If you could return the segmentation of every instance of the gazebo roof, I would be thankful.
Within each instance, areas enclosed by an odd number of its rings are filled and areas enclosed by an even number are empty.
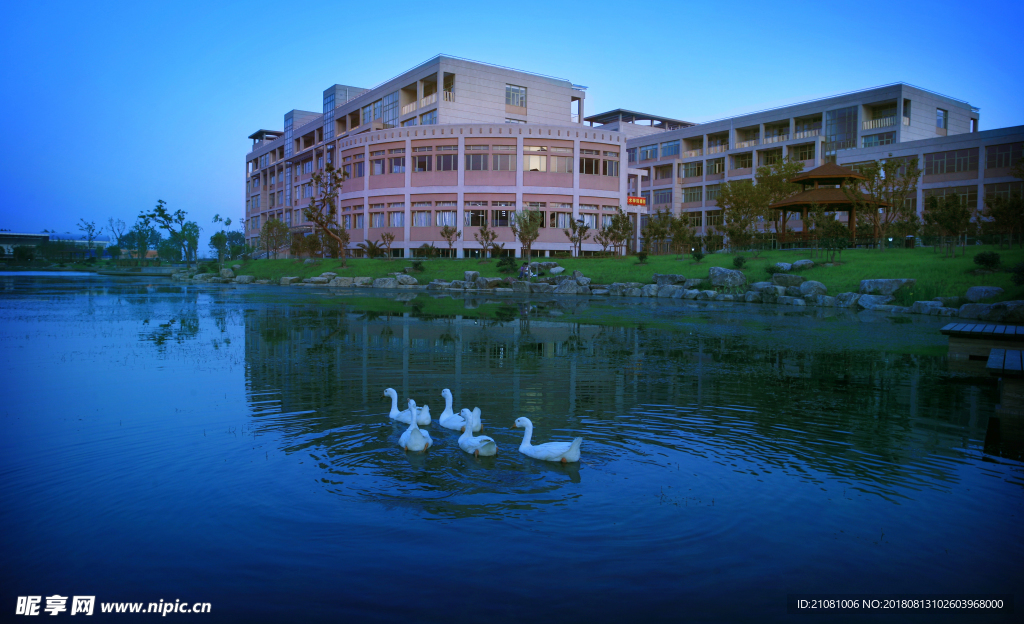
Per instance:
[[[842,189],[828,187],[824,188],[815,188],[802,191],[770,206],[771,209],[781,209],[793,207],[807,206],[811,204],[830,206],[834,209],[846,210],[839,205],[851,206],[853,204]],[[878,206],[888,206],[887,202],[866,195],[865,199]]]
[[[788,181],[795,183],[828,180],[837,180],[852,179],[865,180],[866,177],[849,168],[832,163],[827,163],[814,169],[799,174]]]

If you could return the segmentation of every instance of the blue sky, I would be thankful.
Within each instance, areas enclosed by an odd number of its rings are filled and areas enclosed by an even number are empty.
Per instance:
[[[183,209],[204,228],[204,245],[216,213],[239,219],[243,211],[244,157],[252,143],[246,137],[258,128],[283,129],[283,114],[291,108],[320,111],[322,90],[335,83],[370,87],[440,53],[561,77],[588,86],[587,114],[621,107],[698,122],[903,80],[980,106],[982,130],[1024,124],[1024,68],[1019,51],[1024,2],[820,2],[688,2],[606,3],[595,0],[587,3],[387,3],[112,3],[26,2],[7,5],[0,28],[0,78],[5,88],[0,107],[9,146],[0,156],[11,189],[0,206],[0,228],[29,232],[51,229],[73,232],[80,217],[105,224],[110,216],[128,222],[163,198],[171,209]]]

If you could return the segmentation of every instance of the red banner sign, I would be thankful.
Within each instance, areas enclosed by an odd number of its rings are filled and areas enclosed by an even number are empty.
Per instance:
[[[629,205],[646,206],[646,198],[642,197],[629,196],[627,200]]]

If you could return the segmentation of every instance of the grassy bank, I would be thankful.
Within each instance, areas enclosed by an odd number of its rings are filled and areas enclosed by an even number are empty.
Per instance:
[[[1000,250],[992,246],[971,246],[966,256],[948,260],[931,248],[878,250],[854,249],[844,251],[835,266],[817,266],[799,273],[808,279],[823,282],[832,294],[856,292],[862,279],[913,278],[917,280],[913,299],[925,300],[940,296],[963,296],[970,286],[1000,286],[1006,291],[1001,300],[1024,299],[1024,288],[1013,285],[1009,272],[1002,271],[981,276],[972,273],[978,266],[973,263],[973,256],[983,251],[995,251],[1000,254],[1004,269],[1024,260],[1024,249]],[[600,284],[633,281],[649,283],[655,273],[681,274],[693,278],[707,277],[711,265],[734,269],[733,260],[738,255],[744,255],[748,260],[742,270],[750,283],[770,278],[765,268],[778,262],[791,262],[809,257],[808,251],[764,251],[756,260],[747,254],[711,254],[698,264],[689,257],[680,259],[676,256],[651,256],[645,264],[639,264],[635,256],[612,258],[568,258],[557,261],[569,271],[577,269]],[[257,260],[244,262],[236,274],[252,275],[259,279],[279,280],[283,276],[313,277],[328,271],[344,276],[385,277],[412,264],[410,259],[349,259],[343,269],[339,260],[325,259],[314,265],[304,264],[302,260]],[[461,279],[466,270],[475,270],[486,276],[500,275],[497,271],[497,260],[455,259],[432,259],[423,262],[424,272],[413,274],[423,283],[436,279],[450,280]]]

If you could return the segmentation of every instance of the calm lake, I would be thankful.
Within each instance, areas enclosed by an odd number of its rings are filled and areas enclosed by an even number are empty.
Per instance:
[[[0,413],[0,543],[4,621],[11,618],[17,596],[94,595],[99,602],[210,602],[210,616],[167,615],[195,621],[573,622],[1014,621],[1012,614],[787,614],[789,594],[1019,594],[1024,578],[1024,470],[1015,441],[985,439],[999,390],[981,362],[950,360],[938,318],[784,307],[663,301],[460,299],[362,289],[347,294],[325,288],[178,284],[164,279],[18,275],[0,274],[0,349],[4,398]],[[434,446],[425,455],[403,452],[381,393],[387,387],[432,409]],[[480,406],[485,434],[497,440],[498,456],[477,459],[459,450],[454,433],[435,424],[449,387],[457,408]],[[523,430],[509,429],[518,415],[533,419],[535,443],[584,437],[581,464],[564,466],[534,460],[517,452]]]

